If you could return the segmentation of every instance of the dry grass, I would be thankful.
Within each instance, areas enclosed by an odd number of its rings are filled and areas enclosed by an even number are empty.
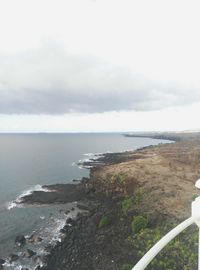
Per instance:
[[[152,211],[162,212],[163,213],[170,216],[177,216],[181,219],[190,215],[191,201],[198,192],[194,186],[195,182],[200,176],[200,143],[198,142],[185,141],[170,144],[160,145],[155,147],[149,148],[135,152],[131,155],[130,160],[122,163],[106,166],[99,168],[93,172],[93,176],[99,179],[97,188],[101,189],[103,188],[109,190],[106,192],[112,192],[117,191],[123,195],[132,195],[137,187],[142,187],[145,194],[144,199],[140,207],[142,207],[144,212],[150,213]],[[125,176],[125,181],[120,187],[115,184],[117,183],[111,183],[112,174],[119,174]]]

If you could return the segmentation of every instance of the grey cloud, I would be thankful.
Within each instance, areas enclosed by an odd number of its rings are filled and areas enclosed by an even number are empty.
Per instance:
[[[0,55],[0,113],[3,114],[62,114],[72,112],[83,112],[92,113],[110,111],[130,110],[145,111],[164,108],[172,106],[186,105],[200,100],[200,94],[198,90],[185,87],[172,83],[164,83],[151,81],[146,79],[141,76],[133,74],[128,68],[110,65],[98,59],[86,56],[69,55],[64,49],[57,46],[47,46],[40,49],[16,54]],[[191,90],[194,92],[191,96]]]

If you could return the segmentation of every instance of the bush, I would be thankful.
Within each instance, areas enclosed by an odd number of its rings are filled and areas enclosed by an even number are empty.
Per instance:
[[[196,227],[191,227],[179,235],[166,246],[153,260],[148,267],[149,270],[169,270],[167,269],[174,270],[181,269],[186,270],[197,269],[198,253],[198,232]],[[130,236],[128,240],[131,245],[132,242],[132,248],[134,248],[138,256],[138,260],[158,241],[170,230],[178,224],[171,224],[164,227],[158,227],[154,229],[147,228],[143,230],[139,233],[134,236]]]
[[[110,224],[111,223],[109,218],[107,216],[103,216],[105,217],[102,217],[98,225],[98,228],[101,228],[106,226]]]
[[[123,184],[125,183],[126,177],[123,175],[119,174],[118,176],[120,180],[120,183]]]
[[[132,208],[133,207],[133,203],[132,198],[126,198],[122,201],[121,205],[122,203],[122,210],[125,215],[127,215],[128,210]]]
[[[141,230],[146,228],[148,223],[147,219],[145,217],[141,216],[136,216],[133,220],[131,224],[132,230],[135,233],[137,233],[141,231]]]
[[[133,267],[133,265],[129,264],[124,264],[121,268],[121,270],[131,270]]]
[[[144,195],[144,190],[141,188],[140,188],[135,192],[134,197],[134,202],[137,206],[138,205],[143,201]]]
[[[126,179],[124,175],[116,173],[114,173],[111,178],[111,183],[113,183],[124,184]]]

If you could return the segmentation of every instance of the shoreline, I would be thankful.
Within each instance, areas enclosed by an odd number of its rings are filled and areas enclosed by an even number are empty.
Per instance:
[[[189,140],[192,141],[199,140],[200,138],[200,133],[199,131],[195,132],[185,131],[187,132],[145,132],[127,133],[123,135],[126,137],[137,137],[146,138],[159,139],[173,141],[177,142]]]
[[[63,184],[43,185],[45,186],[37,185],[29,190],[22,192],[22,194],[18,196],[16,200],[9,203],[7,208],[10,209],[16,207],[27,207],[56,204],[63,204],[70,203],[76,201],[82,201],[78,205],[80,211],[89,211],[89,209],[94,207],[91,198],[94,194],[94,189],[90,188],[88,183],[90,179],[85,177],[80,180],[73,180],[75,184]],[[104,165],[108,165],[118,163],[128,159],[128,153],[132,153],[139,150],[134,150],[130,151],[125,151],[117,153],[105,153],[97,156],[93,154],[93,158],[90,162],[90,171],[95,167],[100,167]],[[12,256],[16,254],[10,254],[6,259],[2,261],[0,267],[12,264],[15,260],[14,256]],[[88,168],[88,160],[81,163],[84,168]],[[45,255],[44,258],[40,258],[40,261],[46,260]],[[153,146],[146,146],[143,148],[148,148]],[[40,269],[38,265],[35,269]],[[21,256],[19,251],[19,258]],[[97,161],[100,159],[100,162]],[[96,160],[98,163],[97,165]],[[50,249],[50,247],[47,248]]]
[[[95,166],[90,169],[90,178],[84,178],[77,184],[46,185],[41,188],[53,191],[49,192],[36,191],[24,198],[23,204],[41,204],[64,203],[73,200],[79,201],[77,205],[81,209],[86,211],[82,214],[79,214],[75,220],[69,220],[61,231],[64,235],[61,242],[59,242],[53,247],[49,247],[49,255],[44,256],[44,266],[38,266],[36,270],[64,270],[87,269],[91,270],[96,269],[105,270],[112,269],[110,270],[122,269],[123,265],[128,264],[133,266],[141,256],[136,246],[138,236],[133,237],[131,227],[133,217],[142,215],[148,219],[148,229],[153,230],[157,228],[169,226],[182,219],[188,215],[190,206],[188,196],[190,200],[196,194],[192,184],[195,178],[199,172],[195,172],[193,177],[190,175],[184,185],[189,185],[190,189],[185,196],[184,200],[180,201],[180,193],[185,191],[178,191],[182,185],[182,177],[179,172],[180,160],[185,165],[181,157],[177,156],[173,159],[175,154],[189,151],[193,152],[193,147],[200,152],[199,143],[187,142],[184,141],[153,146],[148,146],[132,151],[128,151],[117,153],[105,153],[104,158],[100,156],[100,162],[95,163]],[[168,168],[168,173],[177,174],[176,178],[171,181],[167,186],[165,186],[166,168]],[[125,215],[123,208],[123,202],[127,199],[131,198],[132,204]],[[107,225],[100,226],[102,219],[107,219]],[[165,199],[158,206],[155,201],[160,200],[161,196]],[[161,178],[160,182],[153,183],[158,177],[158,172]],[[171,211],[175,204],[177,207],[177,212]],[[191,165],[187,168],[191,174]],[[84,165],[89,166],[88,161]],[[161,168],[158,167],[162,164]],[[130,237],[132,242],[129,241]]]
[[[87,195],[88,191],[90,192],[87,187],[86,187],[90,180],[90,176],[88,177],[83,177],[79,180],[73,180],[74,183],[42,185],[37,185],[31,189],[27,191],[22,192],[22,194],[18,196],[16,200],[10,203],[15,203],[19,206],[24,204],[25,205],[32,205],[37,204],[35,205],[52,204],[59,204],[82,200]],[[142,147],[135,150],[129,150],[118,152],[111,152],[92,154],[92,158],[82,160],[77,163],[77,166],[81,166],[85,169],[88,169],[90,173],[94,170],[103,166],[107,166],[129,161],[130,160],[137,159],[141,158],[140,151],[147,150],[157,146],[158,145],[150,145]]]
[[[75,200],[79,202],[77,206],[86,211],[83,215],[79,214],[76,220],[72,221],[73,225],[69,227],[67,223],[61,231],[64,232],[65,236],[62,242],[51,248],[50,255],[45,256],[44,260],[47,266],[37,266],[37,270],[41,269],[45,270],[50,269],[58,269],[56,268],[51,268],[52,262],[52,254],[59,258],[57,251],[61,252],[61,249],[65,250],[67,247],[62,247],[62,245],[67,245],[64,239],[67,239],[68,242],[70,238],[77,237],[78,231],[81,230],[90,223],[91,215],[95,215],[95,224],[91,225],[90,232],[94,231],[95,230],[98,235],[98,231],[96,229],[101,218],[106,212],[112,213],[114,207],[112,202],[119,202],[122,196],[113,198],[102,193],[102,191],[93,187],[92,178],[93,172],[105,166],[115,165],[121,163],[142,158],[141,151],[150,149],[157,146],[150,145],[131,151],[127,151],[116,153],[108,153],[102,154],[97,160],[96,158],[90,162],[89,166],[93,166],[90,169],[90,178],[82,178],[78,184],[59,184],[42,186],[42,189],[47,190],[49,192],[41,191],[34,191],[30,194],[22,198],[21,199],[20,203],[27,205],[41,204],[51,204],[71,202]],[[75,265],[68,261],[67,268],[72,269],[80,268],[85,263],[76,257],[80,265]],[[88,161],[84,161],[81,165],[87,168],[88,166]],[[92,237],[88,231],[89,236],[86,232],[84,237],[90,238]],[[103,264],[102,269],[104,269],[106,262],[102,259]],[[115,216],[117,216],[117,212],[119,212],[119,208],[116,208]],[[113,261],[113,268],[109,269],[116,269],[116,265]],[[94,248],[91,243],[90,252]],[[77,245],[81,245],[80,241]],[[118,251],[118,256],[121,251]],[[90,265],[87,260],[87,265]],[[105,207],[102,207],[103,203]],[[79,251],[79,257],[81,251]]]
[[[198,151],[197,157],[200,153],[200,147],[199,142],[188,142],[184,141],[171,144],[165,144],[153,146],[148,146],[138,150],[119,153],[105,154],[105,160],[101,159],[101,163],[90,169],[90,177],[83,184],[86,194],[84,201],[88,213],[83,215],[79,215],[71,227],[64,226],[65,237],[61,243],[54,247],[46,258],[46,266],[37,269],[45,270],[64,269],[74,270],[81,269],[120,270],[129,265],[129,269],[136,263],[141,256],[141,250],[147,248],[142,246],[139,233],[133,234],[131,227],[134,217],[143,216],[148,220],[148,225],[144,232],[147,233],[147,238],[159,230],[161,236],[190,214],[190,208],[192,197],[197,193],[193,185],[196,178],[200,173],[198,169],[199,164],[199,160],[191,161],[191,153]],[[122,206],[130,198],[132,202],[125,211]],[[196,232],[193,227],[190,235],[192,239],[196,237]],[[188,246],[189,250],[195,258],[195,254],[192,253],[194,249]],[[168,252],[173,255],[174,251],[170,249]],[[171,182],[166,185],[166,180]],[[183,182],[184,177],[187,179]],[[181,269],[179,265],[177,269]],[[195,266],[195,259],[193,263]]]

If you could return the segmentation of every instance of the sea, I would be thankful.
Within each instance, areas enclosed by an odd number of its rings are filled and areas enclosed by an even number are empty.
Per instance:
[[[29,194],[35,190],[43,190],[42,185],[48,184],[65,183],[74,183],[73,180],[77,180],[89,176],[89,170],[77,164],[82,161],[92,158],[97,154],[99,155],[108,152],[120,152],[130,150],[134,150],[146,146],[170,142],[165,140],[160,140],[148,138],[126,137],[122,134],[114,133],[87,134],[89,133],[73,134],[50,134],[43,133],[39,134],[1,134],[0,137],[0,259],[6,259],[5,269],[15,270],[19,270],[26,266],[30,270],[35,268],[37,264],[42,264],[39,258],[47,253],[45,246],[50,244],[54,245],[57,241],[61,241],[61,235],[60,230],[64,226],[66,218],[66,209],[70,209],[75,206],[76,202],[65,205],[22,206],[18,206],[15,201],[20,199],[24,195]],[[24,235],[27,239],[33,234],[39,235],[44,240],[40,243],[27,245],[23,248],[15,246],[15,239],[17,235]],[[28,247],[36,253],[35,259],[28,259],[23,254]],[[21,258],[11,263],[9,259],[10,254],[16,254]]]

